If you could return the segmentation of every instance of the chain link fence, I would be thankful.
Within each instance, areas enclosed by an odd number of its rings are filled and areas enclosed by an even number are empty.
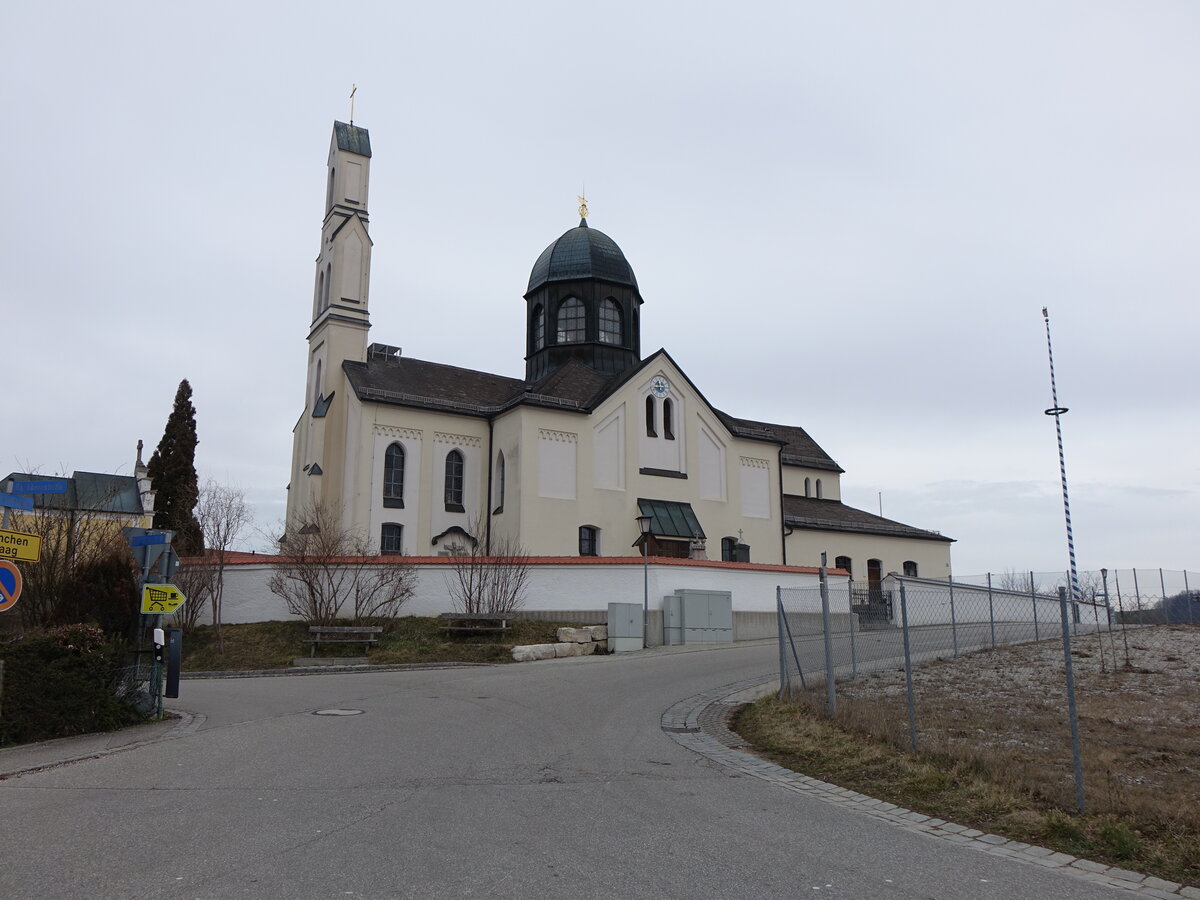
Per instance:
[[[1080,573],[1077,599],[1073,599],[1066,573],[1002,573],[944,581],[890,576],[868,585],[832,579],[821,589],[778,589],[780,692],[822,711],[847,726],[910,749],[971,759],[1009,774],[1017,783],[1081,810],[1135,812],[1169,807],[1190,820],[1200,819],[1200,780],[1194,776],[1200,748],[1200,577],[1190,572],[1138,569]]]

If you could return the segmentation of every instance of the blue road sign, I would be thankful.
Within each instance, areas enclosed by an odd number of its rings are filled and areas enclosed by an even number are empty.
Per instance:
[[[29,511],[33,511],[33,499],[30,497],[0,492],[0,507],[7,507]]]
[[[128,542],[131,547],[138,547],[169,543],[170,539],[170,535],[159,533],[151,533],[130,538]]]
[[[67,492],[68,483],[64,480],[38,480],[34,481],[13,481],[11,491],[15,494],[62,494]]]

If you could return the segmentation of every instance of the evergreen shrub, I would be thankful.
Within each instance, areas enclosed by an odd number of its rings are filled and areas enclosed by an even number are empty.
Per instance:
[[[127,644],[107,637],[98,625],[91,624],[55,627],[44,634],[0,645],[0,658],[4,660],[3,692],[0,698],[0,746],[117,729],[144,719],[125,687],[130,656]]]

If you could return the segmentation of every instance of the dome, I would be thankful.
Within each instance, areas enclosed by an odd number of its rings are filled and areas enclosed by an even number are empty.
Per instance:
[[[532,269],[527,294],[548,282],[585,279],[597,279],[632,287],[636,292],[637,284],[633,271],[617,243],[601,231],[588,227],[586,219],[582,219],[579,226],[569,230],[548,246],[539,256]]]

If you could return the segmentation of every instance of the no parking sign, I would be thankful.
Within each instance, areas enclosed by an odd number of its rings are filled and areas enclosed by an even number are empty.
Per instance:
[[[15,605],[22,591],[23,581],[20,571],[15,564],[7,560],[0,560],[0,612],[6,611]]]

